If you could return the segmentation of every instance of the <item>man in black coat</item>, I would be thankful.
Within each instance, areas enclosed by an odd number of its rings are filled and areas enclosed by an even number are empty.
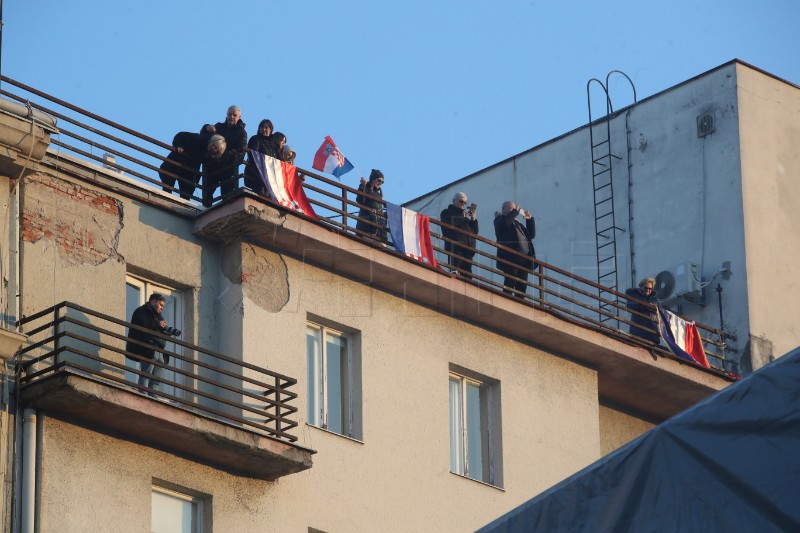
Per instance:
[[[460,192],[454,195],[452,204],[441,212],[440,219],[443,223],[461,230],[457,231],[445,225],[441,226],[443,235],[447,239],[456,243],[445,241],[445,249],[449,254],[448,261],[454,272],[471,279],[472,265],[469,261],[474,257],[476,242],[475,236],[479,231],[477,216],[473,208],[467,209],[467,197],[464,193]]]
[[[214,125],[204,125],[202,132],[220,135],[226,140],[226,150],[219,159],[208,159],[204,161],[203,186],[203,205],[209,208],[212,204],[212,199],[217,187],[221,185],[221,193],[224,197],[238,187],[238,173],[239,166],[244,160],[244,156],[247,150],[247,134],[245,128],[245,124],[241,119],[241,112],[238,106],[232,106],[228,109],[225,122],[219,122]]]
[[[180,132],[175,135],[172,143],[173,149],[167,156],[167,160],[162,163],[160,167],[159,177],[164,185],[163,190],[172,193],[177,179],[180,195],[184,199],[190,199],[194,192],[198,182],[201,162],[205,150],[205,146],[200,134],[188,132]]]
[[[631,334],[647,340],[657,345],[660,344],[661,337],[659,332],[657,311],[645,304],[657,305],[658,301],[655,295],[655,290],[656,280],[652,277],[647,277],[640,281],[638,288],[633,288],[626,290],[626,294],[629,298],[626,302],[626,306],[629,310],[638,312],[642,315],[631,312],[631,320],[634,324],[630,325],[629,330]]]
[[[534,262],[535,256],[535,250],[532,241],[535,237],[535,222],[530,212],[524,210],[512,201],[507,201],[502,204],[501,212],[497,214],[494,224],[497,243],[516,251],[524,257],[506,250],[500,247],[497,248],[497,268],[506,274],[504,281],[504,292],[522,297],[526,291],[528,273],[534,268],[539,268]],[[525,226],[515,219],[521,213],[525,221]]]
[[[168,356],[156,351],[156,348],[164,349],[166,345],[165,340],[150,334],[149,332],[130,327],[125,350],[138,355],[146,359],[139,361],[140,369],[144,374],[140,375],[138,381],[139,385],[157,390],[159,385],[158,379],[163,371],[162,367],[155,364],[151,361],[165,364],[169,362]],[[168,325],[161,315],[165,302],[165,296],[154,292],[145,304],[137,308],[132,314],[131,323],[151,331],[162,333]],[[150,396],[154,393],[147,391]]]

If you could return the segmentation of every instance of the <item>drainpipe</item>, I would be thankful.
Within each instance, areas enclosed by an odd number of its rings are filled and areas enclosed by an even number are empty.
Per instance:
[[[21,533],[34,533],[35,519],[36,466],[37,432],[37,418],[35,409],[25,409],[23,415],[23,425],[22,448],[23,452],[21,502]]]

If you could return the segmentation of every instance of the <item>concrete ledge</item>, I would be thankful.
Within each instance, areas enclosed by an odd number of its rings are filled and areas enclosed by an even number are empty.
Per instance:
[[[648,350],[633,346],[492,292],[384,249],[372,246],[348,235],[305,218],[276,208],[251,195],[245,193],[226,200],[201,214],[195,220],[194,234],[204,238],[225,242],[242,240],[292,256],[335,274],[370,284],[375,288],[433,309],[590,367],[598,371],[600,398],[620,405],[658,420],[665,420],[728,385],[728,381],[714,374],[663,357],[655,361]]]
[[[314,451],[238,427],[223,423],[185,409],[142,396],[114,385],[68,371],[62,371],[22,387],[19,400],[23,406],[35,408],[57,418],[64,418],[99,431],[169,452],[239,476],[267,480],[272,480],[311,468]]]
[[[4,328],[0,327],[0,360],[5,360],[15,355],[15,354],[19,349],[27,338],[27,335],[8,330]]]

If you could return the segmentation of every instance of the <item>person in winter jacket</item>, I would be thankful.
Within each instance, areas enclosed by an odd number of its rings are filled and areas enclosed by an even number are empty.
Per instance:
[[[645,304],[655,305],[658,303],[655,294],[656,279],[652,277],[646,277],[639,282],[638,288],[633,288],[626,290],[626,295],[629,299],[625,302],[628,309],[642,314],[631,313],[631,320],[634,324],[630,325],[629,332],[634,335],[652,342],[658,345],[661,338],[659,332],[657,311]]]
[[[159,337],[152,335],[150,331],[161,333],[167,328],[167,324],[161,315],[165,302],[165,296],[154,292],[145,304],[137,308],[133,313],[131,319],[131,324],[145,329],[145,331],[129,327],[128,332],[128,339],[125,350],[138,355],[145,359],[139,361],[141,373],[138,380],[139,385],[157,390],[159,385],[158,379],[161,375],[164,369],[153,362],[166,364],[170,361],[156,348],[165,349],[166,341]],[[152,392],[146,391],[152,396]]]
[[[167,192],[173,192],[177,180],[177,182],[181,197],[188,200],[192,197],[198,183],[200,167],[205,147],[200,134],[183,131],[176,134],[172,142],[173,150],[167,155],[167,160],[162,163],[160,167],[159,177],[164,185],[163,190]]]
[[[230,193],[238,187],[238,172],[239,166],[244,160],[244,155],[247,149],[247,134],[245,128],[245,124],[241,119],[241,112],[238,106],[232,106],[228,109],[225,122],[219,122],[212,126],[208,124],[204,126],[201,133],[221,135],[225,139],[226,145],[226,150],[218,160],[212,159],[205,160],[203,166],[203,204],[206,208],[211,206],[214,193],[219,186],[223,196]]]
[[[536,236],[535,222],[530,212],[524,210],[512,201],[507,201],[502,204],[501,210],[494,219],[494,224],[497,243],[514,250],[520,254],[513,253],[501,247],[497,247],[497,268],[506,274],[504,281],[504,293],[522,297],[526,291],[528,273],[534,268],[539,268],[535,261],[535,250],[532,241]],[[525,220],[525,226],[515,219],[521,214]]]
[[[272,138],[272,133],[274,129],[272,122],[268,119],[263,119],[259,124],[258,130],[257,134],[251,137],[248,142],[248,149],[250,153],[247,164],[245,168],[244,178],[245,186],[251,189],[262,196],[267,194],[266,188],[259,174],[253,161],[253,152],[257,152],[275,158],[279,158],[279,152]]]
[[[469,261],[475,254],[476,236],[480,230],[476,214],[473,208],[467,208],[467,196],[462,192],[458,192],[453,197],[452,204],[440,213],[440,219],[443,223],[461,230],[457,231],[446,226],[441,226],[444,237],[456,243],[445,241],[445,250],[450,253],[448,260],[454,272],[471,278],[472,265]]]
[[[362,177],[358,191],[372,196],[358,195],[356,200],[360,207],[356,228],[360,235],[378,239],[382,242],[386,242],[386,219],[384,213],[384,205],[382,201],[382,191],[381,187],[384,182],[384,175],[380,170],[374,169],[370,173],[369,182]]]

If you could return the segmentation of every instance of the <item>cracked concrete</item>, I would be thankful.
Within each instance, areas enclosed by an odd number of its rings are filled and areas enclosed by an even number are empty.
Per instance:
[[[226,278],[233,284],[242,285],[243,296],[263,310],[273,313],[278,313],[286,306],[290,297],[290,289],[287,265],[281,255],[272,253],[245,243],[238,242],[226,245],[223,253],[222,266],[222,271]]]

